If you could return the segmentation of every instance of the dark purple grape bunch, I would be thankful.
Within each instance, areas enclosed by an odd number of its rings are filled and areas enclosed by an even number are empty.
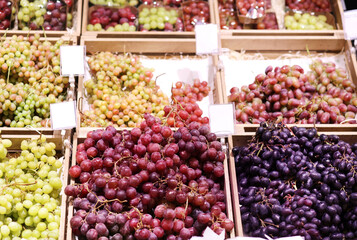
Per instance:
[[[61,0],[49,0],[47,4],[47,11],[45,15],[44,16],[44,21],[43,26],[45,30],[52,30],[59,31],[64,30],[66,29],[67,15],[67,6],[65,2]]]
[[[12,2],[8,0],[0,0],[0,30],[5,30],[10,28],[12,17]]]
[[[247,146],[233,147],[232,152],[235,158],[239,191],[239,196],[244,232],[256,237],[262,237],[266,234],[275,237],[283,237],[297,235],[303,236],[307,239],[357,239],[357,234],[353,230],[357,225],[356,217],[357,193],[356,175],[357,159],[356,155],[357,144],[351,145],[343,141],[337,135],[330,135],[318,134],[316,129],[307,129],[300,127],[289,128],[281,124],[261,123],[254,137]]]

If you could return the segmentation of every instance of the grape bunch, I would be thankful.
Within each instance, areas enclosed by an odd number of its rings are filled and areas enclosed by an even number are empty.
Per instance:
[[[194,31],[194,28],[196,24],[200,24],[209,23],[210,21],[210,14],[209,5],[207,2],[201,1],[187,1],[189,2],[185,2],[182,6],[183,16],[183,20],[185,28],[185,31]]]
[[[268,30],[275,29],[279,29],[277,21],[276,14],[274,13],[266,13],[266,14],[263,19],[261,23],[257,23],[256,28],[259,29],[270,29]]]
[[[224,30],[233,29],[241,29],[243,28],[241,24],[239,24],[238,20],[237,15],[234,9],[228,8],[224,8],[220,3],[219,8],[220,26],[221,29],[226,29]]]
[[[331,12],[332,10],[332,8],[329,0],[306,0],[302,1],[296,0],[285,0],[285,2],[286,6],[293,10],[303,11],[316,12]]]
[[[17,17],[19,21],[19,28],[22,30],[42,30],[42,28],[45,30],[53,30],[58,31],[66,29],[67,19],[67,5],[64,1],[60,0],[43,0],[45,1],[37,0],[33,1],[25,0],[21,0],[20,3]]]
[[[0,30],[4,30],[9,29],[11,28],[11,24],[13,19],[13,14],[14,14],[16,10],[11,1],[9,0],[1,0],[0,3]]]
[[[265,15],[265,0],[236,0],[236,6],[238,10],[238,14],[244,16],[250,16],[254,18],[259,17],[261,17]]]
[[[198,105],[197,102],[202,100],[204,97],[208,96],[210,89],[206,81],[199,82],[201,81],[198,79],[194,79],[194,82],[192,86],[189,84],[185,84],[181,82],[177,82],[172,89],[172,94],[171,98],[172,100],[172,104],[164,107],[166,122],[170,127],[183,127],[187,125],[192,122],[196,122],[203,125],[209,123],[208,117],[202,117],[203,112]]]
[[[61,215],[61,198],[60,194],[62,187],[62,181],[60,177],[60,170],[62,166],[62,162],[56,157],[55,144],[51,142],[47,142],[45,136],[35,139],[21,141],[21,153],[9,153],[7,149],[12,145],[12,141],[5,139],[0,139],[0,220],[1,224],[0,229],[0,236],[4,239],[20,240],[23,239],[59,239],[60,234],[59,230]]]
[[[30,125],[36,128],[48,126],[48,120],[50,116],[50,104],[65,101],[67,94],[68,78],[60,76],[60,46],[64,44],[63,40],[59,40],[54,44],[47,41],[39,42],[39,35],[27,37],[19,36],[14,36],[1,42],[0,61],[1,68],[0,77],[0,126],[21,127]]]
[[[73,204],[75,211],[70,223],[73,233],[81,239],[95,240],[120,239],[169,239],[189,239],[193,236],[201,235],[205,228],[209,227],[217,233],[224,231],[229,232],[234,226],[232,221],[228,219],[225,213],[226,209],[223,178],[225,154],[215,134],[209,132],[209,128],[194,122],[173,132],[168,126],[164,126],[160,120],[149,114],[145,114],[145,120],[140,124],[140,128],[118,132],[110,125],[104,130],[97,130],[90,132],[84,142],[78,145],[76,155],[76,164],[70,168],[69,173],[76,183],[65,188],[65,193],[73,198]]]
[[[163,107],[169,104],[168,97],[162,92],[153,79],[153,70],[145,68],[142,64],[138,56],[130,55],[118,55],[108,52],[102,52],[92,56],[88,61],[90,69],[96,75],[91,80],[85,81],[84,85],[89,96],[90,109],[83,112],[81,126],[104,126],[113,125],[117,127],[134,127],[139,125],[143,118],[143,113],[151,113],[159,117],[164,117]]]
[[[335,135],[318,134],[316,129],[308,129],[296,127],[289,128],[281,124],[261,123],[254,137],[247,145],[233,148],[232,151],[235,157],[239,190],[240,207],[244,232],[257,237],[262,237],[266,234],[274,238],[299,235],[308,240],[333,240],[342,239],[351,240],[357,238],[355,230],[357,194],[356,175],[357,159],[356,155],[357,149],[357,144],[351,145],[341,140]]]
[[[134,8],[130,7],[126,7],[118,9],[114,8],[104,7],[100,7],[92,12],[91,11],[89,22],[87,26],[87,31],[101,31],[104,29],[107,31],[136,31],[136,23],[137,15]]]
[[[91,3],[94,5],[108,6],[121,7],[131,6],[134,7],[138,5],[139,3],[139,1],[137,0],[90,0],[90,4]]]
[[[334,28],[333,26],[327,23],[327,17],[324,15],[317,15],[317,16],[306,13],[302,14],[298,13],[294,13],[293,17],[290,15],[286,15],[284,19],[284,24],[287,30],[333,30]]]
[[[164,7],[148,6],[142,8],[139,14],[139,22],[141,31],[151,31],[155,30],[172,31],[183,31],[183,24],[182,19],[178,17],[177,9],[171,8],[173,9],[166,8]]]
[[[310,65],[311,71],[305,74],[303,69],[299,65],[289,66],[285,65],[274,69],[270,66],[266,68],[265,74],[260,74],[255,77],[255,81],[248,86],[243,86],[240,91],[237,87],[231,88],[231,95],[228,97],[230,102],[235,102],[236,106],[236,120],[240,123],[258,123],[270,120],[276,120],[286,123],[341,123],[345,121],[353,122],[357,112],[357,102],[356,87],[344,69],[337,68],[333,62],[325,63],[318,59]]]

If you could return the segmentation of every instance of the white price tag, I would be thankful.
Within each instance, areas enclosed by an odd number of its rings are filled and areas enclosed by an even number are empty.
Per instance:
[[[50,104],[50,108],[51,124],[53,130],[71,129],[75,127],[76,127],[76,106],[74,101],[67,101],[69,102],[64,102],[52,104]]]
[[[344,23],[343,25],[346,39],[351,40],[357,39],[357,26],[356,28],[357,22],[357,10],[352,10],[348,11],[345,11],[344,14]]]
[[[233,135],[234,131],[234,125],[235,121],[234,116],[234,105],[232,104],[214,104],[216,105],[211,105],[210,104],[209,109],[210,127],[212,132],[219,136]]]
[[[195,27],[196,48],[196,53],[197,55],[210,54],[218,54],[219,52],[218,33],[218,29],[216,24],[197,24]]]
[[[61,46],[60,49],[61,71],[62,76],[71,76],[84,75],[85,71],[84,64],[86,50],[85,52],[85,46]]]

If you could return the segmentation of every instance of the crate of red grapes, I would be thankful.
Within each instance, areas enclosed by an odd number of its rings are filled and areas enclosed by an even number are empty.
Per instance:
[[[306,128],[298,126],[288,126],[271,122],[261,124],[251,136],[233,136],[230,161],[231,167],[231,177],[232,195],[237,197],[232,200],[240,203],[234,207],[237,224],[241,230],[240,235],[265,238],[266,234],[272,238],[295,236],[300,236],[304,239],[343,239],[350,240],[357,239],[355,231],[356,219],[356,208],[357,200],[355,166],[357,162],[357,145],[355,136],[342,134],[336,135],[329,133],[324,134],[313,128]]]
[[[337,53],[322,54],[320,52],[303,55],[299,52],[291,51],[287,54],[277,53],[257,53],[248,52],[237,56],[234,52],[221,57],[222,62],[225,67],[224,82],[225,100],[235,104],[236,132],[241,133],[255,131],[256,126],[262,122],[274,120],[286,124],[305,124],[316,125],[318,130],[333,132],[356,130],[357,102],[356,79],[357,73],[355,56],[348,51]],[[236,77],[239,71],[240,78],[238,83]],[[350,45],[346,41],[346,46]]]
[[[226,237],[230,237],[234,227],[233,221],[226,217],[232,212],[230,200],[228,174],[225,175],[226,155],[215,134],[210,133],[208,126],[201,126],[196,122],[192,122],[186,127],[173,131],[152,115],[147,114],[140,127],[129,130],[118,131],[111,126],[88,133],[87,138],[74,140],[75,145],[72,163],[69,173],[71,177],[71,184],[65,188],[65,192],[70,198],[68,220],[67,239],[86,239],[90,240],[121,239],[166,239],[170,240],[183,239],[187,240],[194,236],[202,236],[202,232],[208,227],[218,234],[226,231]]]
[[[290,10],[304,11],[315,12],[332,12],[332,5],[330,1],[331,0],[321,0],[317,1],[311,0],[285,0],[286,7]]]
[[[250,24],[257,23],[261,22],[265,15],[266,8],[265,4],[265,0],[236,0],[236,6],[239,22],[243,24]]]

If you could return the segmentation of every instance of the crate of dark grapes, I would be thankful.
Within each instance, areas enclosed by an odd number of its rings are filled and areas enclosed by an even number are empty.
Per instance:
[[[240,231],[238,235],[245,235],[264,238],[265,234],[273,238],[292,236],[301,236],[305,239],[345,239],[351,240],[357,238],[354,230],[357,197],[356,188],[355,168],[357,161],[357,145],[355,137],[341,133],[337,135],[332,133],[324,134],[319,132],[314,128],[309,129],[298,126],[289,126],[269,122],[260,124],[255,133],[248,136],[239,135],[233,136],[231,144],[230,173],[236,225]]]
[[[0,137],[0,185],[1,191],[0,193],[1,205],[0,209],[1,215],[5,220],[1,227],[2,238],[15,239],[29,239],[33,236],[57,240],[65,239],[65,235],[67,211],[67,196],[61,193],[63,188],[67,185],[68,175],[68,171],[70,160],[70,152],[69,148],[63,147],[63,139],[35,133],[31,135],[13,136],[5,134]]]
[[[351,135],[357,130],[356,118],[357,108],[356,78],[357,74],[355,54],[349,48],[350,42],[344,41],[338,50],[327,53],[318,46],[309,47],[310,52],[277,51],[286,46],[282,44],[278,46],[276,51],[260,51],[257,55],[255,51],[246,51],[238,56],[236,52],[229,53],[221,57],[225,70],[222,81],[225,101],[235,104],[236,134],[254,133],[259,123],[267,121],[275,121],[287,124],[302,124],[310,128],[315,127],[321,132],[344,132]],[[223,47],[228,46],[228,42],[223,42]],[[241,76],[237,82],[237,73]],[[339,41],[335,40],[335,44],[339,44]]]

